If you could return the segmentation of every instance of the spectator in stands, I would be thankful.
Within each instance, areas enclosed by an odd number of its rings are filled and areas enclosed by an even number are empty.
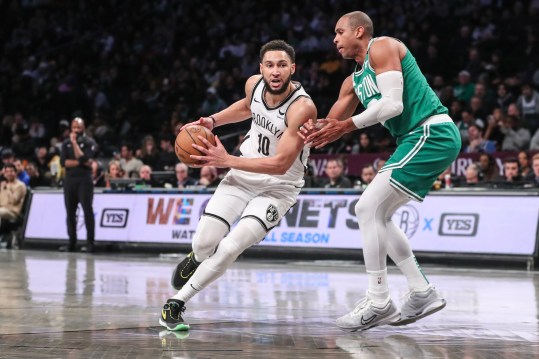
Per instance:
[[[28,174],[29,178],[29,188],[44,187],[49,187],[51,184],[51,179],[41,174],[37,166],[34,162],[29,162],[26,167],[26,170]]]
[[[190,186],[195,186],[198,182],[193,178],[189,176],[189,170],[188,166],[181,162],[176,164],[175,168],[176,184],[176,188],[181,189],[183,189]]]
[[[133,156],[133,146],[129,143],[124,143],[121,147],[120,157],[121,155],[120,163],[124,172],[128,178],[137,178],[139,175],[139,171],[143,164],[142,161],[137,158]]]
[[[13,163],[17,170],[17,178],[21,181],[27,186],[29,186],[30,177],[26,171],[24,166],[21,160],[17,158],[13,161]]]
[[[504,151],[517,151],[529,148],[530,140],[530,133],[528,129],[521,127],[519,119],[513,115],[507,115],[503,120],[500,127],[500,131],[505,135],[504,138],[501,149]]]
[[[476,163],[475,162],[471,162],[466,169],[463,180],[460,180],[458,185],[461,187],[472,186],[477,186],[482,181],[481,174],[480,166]]]
[[[119,161],[115,160],[113,160],[109,162],[108,167],[108,178],[111,179],[119,179],[126,178],[125,172],[123,170]]]
[[[156,171],[172,171],[176,163],[178,163],[178,159],[175,153],[174,146],[174,139],[172,135],[168,134],[161,136],[160,143],[160,148],[161,150],[158,155],[157,164],[155,168]]]
[[[153,168],[158,168],[159,156],[159,151],[157,147],[153,135],[148,135],[143,138],[141,149],[140,147],[140,158],[143,163]]]
[[[219,97],[215,88],[210,86],[206,91],[206,98],[203,102],[200,110],[198,111],[201,113],[215,113],[219,112],[227,107],[226,103]]]
[[[476,123],[479,119],[480,120],[484,122],[489,112],[488,111],[486,107],[484,106],[483,101],[480,97],[473,95],[470,101],[470,103],[469,108],[471,112],[472,116],[475,119]]]
[[[376,174],[376,170],[375,170],[373,165],[369,164],[367,164],[363,166],[361,170],[360,177],[355,186],[364,190],[372,181],[374,178]]]
[[[517,158],[512,157],[508,157],[503,160],[504,168],[504,178],[506,182],[516,183],[517,182],[521,182],[523,179],[520,173],[519,163]]]
[[[492,141],[483,139],[483,127],[478,125],[476,121],[468,126],[468,146],[465,147],[463,153],[478,153],[482,152],[491,153],[496,151],[496,144]]]
[[[91,164],[92,172],[92,180],[95,188],[96,187],[106,187],[105,173],[104,173],[101,162],[97,160],[93,160]]]
[[[30,136],[29,131],[29,126],[26,122],[22,122],[16,126],[15,131],[12,148],[17,157],[26,160],[30,159],[33,155],[36,145],[35,140]]]
[[[26,186],[24,183],[17,179],[17,174],[15,165],[11,163],[8,163],[4,165],[3,171],[4,179],[0,184],[0,226],[3,221],[13,221],[20,215],[27,190]]]
[[[22,182],[18,180],[15,167],[12,163],[9,163],[4,166],[3,172],[4,178],[0,184],[0,229],[1,241],[6,243],[2,243],[3,247],[11,248],[13,244],[11,238],[5,238],[4,234],[7,234],[12,228],[9,223],[17,220],[21,214],[22,208],[27,191],[26,186]]]
[[[13,164],[14,160],[15,160],[15,156],[13,152],[10,148],[4,148],[2,152],[2,164]]]
[[[367,132],[361,132],[358,137],[359,137],[358,141],[352,148],[351,154],[364,153],[374,153],[378,152],[378,151],[374,145],[372,139],[371,135]]]
[[[461,120],[456,122],[456,125],[459,130],[461,137],[462,142],[462,146],[466,146],[467,145],[469,140],[468,137],[468,128],[470,124],[475,123],[476,123],[476,120],[469,109],[466,108],[461,111]]]
[[[508,107],[510,104],[515,102],[516,100],[512,93],[508,91],[507,85],[504,83],[500,83],[497,88],[497,92],[496,105],[499,108],[504,112],[507,112]]]
[[[482,153],[479,157],[479,161],[478,161],[483,180],[489,182],[493,182],[501,180],[500,170],[495,160],[491,155],[486,153]]]
[[[531,182],[535,187],[539,187],[539,152],[532,157],[532,170],[525,179]]]
[[[529,147],[530,150],[539,150],[539,129],[538,129],[533,136],[530,142],[530,146]]]
[[[522,116],[522,120],[524,121],[524,127],[528,128],[531,133],[535,133],[536,130],[539,129],[539,92],[533,89],[531,83],[527,82],[521,86],[521,94],[518,98],[516,104]]]
[[[352,182],[348,177],[344,175],[344,164],[342,158],[334,158],[328,160],[326,164],[325,171],[327,177],[327,181],[324,185],[324,188],[352,188]]]
[[[33,160],[34,163],[42,175],[47,176],[47,172],[49,177],[50,176],[49,161],[48,154],[48,150],[46,146],[40,146],[35,149],[35,154]]]
[[[492,114],[488,115],[487,118],[486,129],[483,137],[488,140],[495,142],[497,151],[501,151],[501,147],[505,136],[500,129],[499,124],[503,123],[503,119],[505,118],[505,113],[499,108],[494,109]]]
[[[476,118],[479,117],[484,120],[485,120],[487,114],[491,113],[494,108],[495,108],[496,104],[496,97],[494,93],[486,84],[482,82],[478,82],[475,86],[474,96],[472,98],[470,105],[473,109],[474,104],[473,103],[473,98],[476,98],[480,101],[475,105],[481,113],[481,116],[475,114]]]
[[[530,166],[530,162],[529,157],[526,151],[519,151],[517,158],[519,163],[520,173],[523,178],[526,178],[532,171],[531,167]]]
[[[207,188],[216,188],[219,184],[221,182],[221,178],[218,176],[218,172],[216,167],[212,166],[205,166],[200,169],[200,178],[198,182],[198,184]]]
[[[140,168],[139,173],[139,178],[143,181],[143,185],[147,187],[159,187],[159,185],[155,180],[152,175],[152,171],[151,167],[147,165],[144,165]]]
[[[455,98],[464,103],[468,105],[475,91],[475,84],[471,82],[471,76],[469,72],[465,70],[461,70],[458,75],[458,84],[454,88],[454,94]]]

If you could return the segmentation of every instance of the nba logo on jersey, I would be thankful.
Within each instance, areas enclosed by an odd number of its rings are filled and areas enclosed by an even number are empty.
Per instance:
[[[277,220],[278,216],[277,210],[275,206],[271,205],[269,205],[266,212],[266,218],[269,222],[273,222]]]

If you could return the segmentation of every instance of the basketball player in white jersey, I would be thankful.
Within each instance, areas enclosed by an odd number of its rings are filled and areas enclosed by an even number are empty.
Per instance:
[[[244,250],[260,242],[294,204],[303,185],[309,150],[297,133],[298,128],[311,118],[316,118],[317,111],[313,102],[299,83],[290,80],[296,69],[294,49],[284,41],[274,40],[261,47],[260,54],[260,75],[253,76],[247,80],[245,87],[246,97],[236,102],[224,110],[187,125],[196,124],[211,128],[250,119],[253,123],[240,148],[241,157],[229,155],[217,137],[215,146],[204,140],[208,149],[194,145],[204,156],[190,156],[205,165],[231,169],[217,188],[200,220],[192,244],[193,251],[177,266],[172,277],[172,286],[180,291],[166,302],[158,322],[169,330],[188,330],[189,326],[182,318],[186,303],[196,294],[222,275]]]

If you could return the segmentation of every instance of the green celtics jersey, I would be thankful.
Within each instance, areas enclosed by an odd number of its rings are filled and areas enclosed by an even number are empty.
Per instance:
[[[439,114],[447,114],[448,110],[440,101],[427,82],[424,76],[421,72],[412,54],[408,49],[405,56],[401,61],[404,85],[403,98],[403,112],[399,115],[389,119],[383,124],[389,131],[391,135],[397,138],[409,132],[419,126],[428,117]],[[374,37],[369,43],[367,52],[363,66],[358,70],[358,64],[352,76],[354,90],[359,99],[366,108],[373,99],[380,99],[381,95],[377,85],[375,70],[369,65],[369,48],[376,39]]]

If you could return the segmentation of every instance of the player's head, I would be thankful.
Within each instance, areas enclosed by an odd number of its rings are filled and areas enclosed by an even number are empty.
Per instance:
[[[277,95],[283,93],[287,90],[296,67],[295,62],[295,52],[292,46],[281,40],[274,40],[263,45],[260,51],[260,69],[267,91],[271,94]]]
[[[76,117],[72,120],[71,125],[71,131],[76,133],[80,135],[81,133],[82,135],[85,129],[85,124],[83,119],[79,117]]]
[[[360,11],[355,11],[343,15],[338,21],[335,27],[335,35],[334,42],[341,56],[346,59],[353,59],[359,54],[358,41],[363,39],[370,40],[373,36],[373,25],[372,21],[368,15]]]

